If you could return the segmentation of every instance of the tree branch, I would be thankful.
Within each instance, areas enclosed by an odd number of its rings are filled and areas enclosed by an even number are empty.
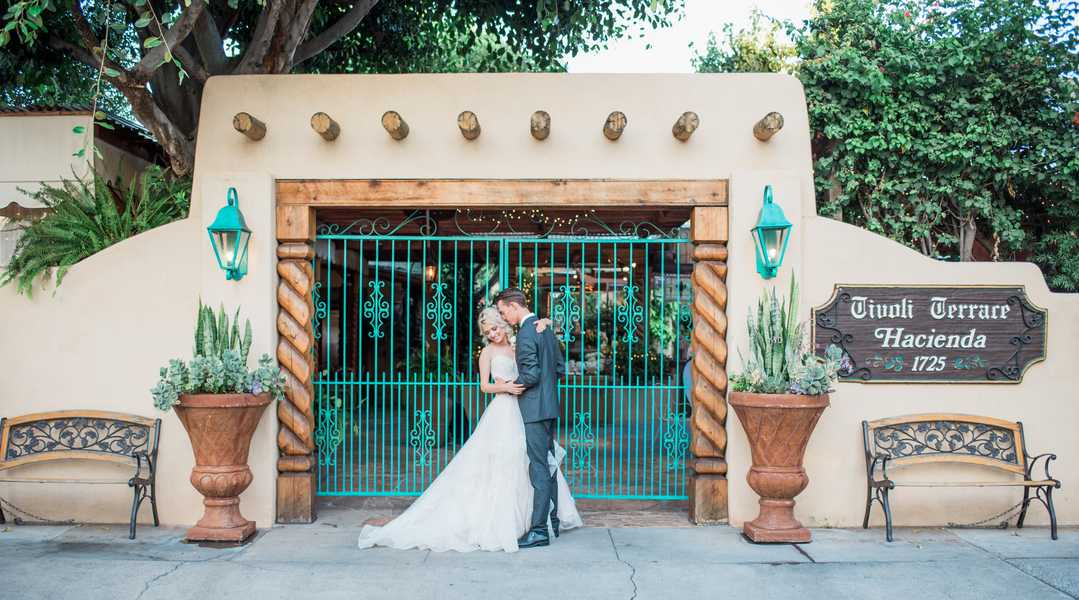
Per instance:
[[[298,64],[320,53],[340,38],[351,33],[379,0],[357,0],[352,8],[338,21],[314,38],[299,45],[294,55],[293,64]]]
[[[184,69],[194,79],[203,85],[208,78],[208,74],[194,57],[181,45],[177,45],[173,50],[173,54],[180,62]]]
[[[267,0],[267,4],[260,13],[258,21],[250,42],[234,71],[234,74],[248,74],[260,72],[259,67],[268,51],[275,31],[278,18],[283,4],[283,0]]]
[[[191,5],[184,10],[180,17],[161,37],[163,43],[151,49],[142,58],[130,71],[131,76],[136,82],[144,84],[151,78],[158,67],[164,60],[166,47],[175,54],[180,44],[191,32],[206,6],[205,0],[192,0]]]
[[[204,10],[195,24],[193,32],[203,63],[210,74],[223,74],[227,59],[224,50],[223,41],[210,10]]]

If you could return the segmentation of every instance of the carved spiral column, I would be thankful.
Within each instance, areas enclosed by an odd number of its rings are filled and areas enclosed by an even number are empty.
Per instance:
[[[691,336],[693,385],[691,391],[693,414],[690,422],[692,438],[690,450],[695,457],[691,464],[693,472],[689,477],[690,519],[696,523],[726,522],[727,516],[727,465],[724,459],[727,440],[725,425],[727,411],[725,397],[727,378],[725,367],[727,356],[726,334],[727,322],[725,312],[727,301],[726,274],[727,208],[698,208],[694,210],[691,229],[692,257],[695,263],[691,281],[693,288],[692,312],[693,328]]]
[[[278,461],[278,498],[277,521],[281,523],[311,523],[316,517],[315,497],[318,476],[311,471],[316,465],[313,449],[313,398],[312,375],[314,368],[312,349],[314,334],[312,328],[313,303],[312,294],[315,279],[311,262],[315,255],[312,245],[314,238],[314,211],[306,206],[279,206],[277,211],[278,269],[280,280],[277,296],[280,307],[277,323],[280,336],[277,352],[278,361],[289,386],[286,396],[278,405],[279,430],[278,443],[281,454]]]

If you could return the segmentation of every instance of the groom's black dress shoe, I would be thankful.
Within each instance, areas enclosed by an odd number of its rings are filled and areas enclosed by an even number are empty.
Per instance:
[[[560,523],[556,521],[551,524],[552,531],[555,538],[559,538]]]
[[[550,545],[549,537],[535,532],[530,531],[517,540],[519,548],[528,548],[548,546]]]

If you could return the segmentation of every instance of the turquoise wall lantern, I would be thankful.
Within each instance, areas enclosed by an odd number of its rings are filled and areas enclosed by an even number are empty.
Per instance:
[[[238,200],[235,188],[230,188],[228,192],[228,204],[219,211],[212,225],[207,228],[209,233],[220,268],[225,271],[227,280],[240,280],[247,272],[247,251],[251,232],[247,227],[242,214],[238,207]]]
[[[756,225],[752,228],[753,238],[756,247],[757,265],[757,271],[765,279],[769,279],[775,276],[783,260],[788,239],[788,234],[793,224],[787,221],[781,208],[773,203],[772,186],[766,185],[764,192],[764,204],[759,213]]]

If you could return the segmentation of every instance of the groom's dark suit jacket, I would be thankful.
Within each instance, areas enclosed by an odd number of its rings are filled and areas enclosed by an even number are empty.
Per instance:
[[[527,389],[517,398],[524,423],[530,423],[550,419],[557,419],[559,415],[558,380],[565,374],[564,360],[556,337],[552,329],[548,328],[542,333],[537,333],[535,325],[536,316],[532,315],[522,323],[516,339],[516,360],[519,374],[516,382]]]

